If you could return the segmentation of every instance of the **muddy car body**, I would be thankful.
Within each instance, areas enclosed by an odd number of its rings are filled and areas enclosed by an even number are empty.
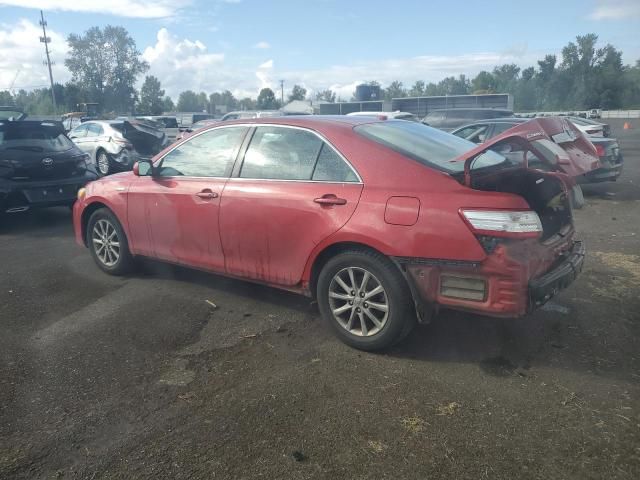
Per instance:
[[[69,132],[69,137],[80,149],[88,154],[94,163],[99,174],[104,176],[112,173],[131,170],[135,162],[144,158],[150,158],[164,148],[168,142],[166,135],[153,125],[143,121],[120,119],[122,120],[110,120],[88,121],[81,124]]]
[[[87,185],[74,208],[74,224],[77,243],[88,247],[98,265],[108,273],[119,274],[128,270],[132,256],[146,256],[266,284],[316,297],[322,313],[342,340],[355,347],[370,350],[387,347],[409,333],[416,317],[425,323],[442,307],[501,317],[519,317],[535,309],[573,281],[583,266],[584,248],[574,237],[571,208],[567,196],[568,176],[555,170],[556,164],[567,156],[561,148],[543,149],[526,139],[537,130],[524,126],[515,134],[481,147],[416,122],[343,116],[339,117],[288,117],[229,122],[202,129],[156,156],[152,162],[139,162],[133,172],[115,175]],[[511,161],[490,148],[504,149],[506,144],[522,149],[522,161]],[[548,171],[532,168],[526,161],[534,155],[548,163]],[[204,145],[212,145],[210,154],[200,157]],[[213,162],[218,170],[205,175]]]

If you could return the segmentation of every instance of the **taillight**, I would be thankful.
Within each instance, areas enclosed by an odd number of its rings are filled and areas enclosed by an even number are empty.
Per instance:
[[[487,210],[474,210],[462,209],[461,214],[475,234],[483,235],[510,237],[536,237],[540,235],[542,231],[542,225],[537,213],[533,211]]]
[[[596,144],[594,145],[598,156],[601,157],[605,156],[606,154],[605,149],[602,145],[598,144]]]
[[[123,147],[123,148],[131,150],[133,147],[131,143],[124,139],[122,139],[115,137],[111,137],[111,140],[118,145]]]

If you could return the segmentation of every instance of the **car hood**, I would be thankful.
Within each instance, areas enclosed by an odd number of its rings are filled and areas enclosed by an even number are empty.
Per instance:
[[[490,149],[495,145],[509,138],[516,138],[520,142],[526,142],[531,143],[535,141],[544,139],[549,140],[562,148],[565,154],[560,153],[553,158],[543,158],[554,170],[559,170],[574,178],[601,167],[596,149],[588,137],[581,132],[569,121],[560,117],[547,117],[533,119],[527,122],[519,124],[509,129],[453,160],[457,162],[465,162],[465,173],[470,169],[472,160],[481,153]]]

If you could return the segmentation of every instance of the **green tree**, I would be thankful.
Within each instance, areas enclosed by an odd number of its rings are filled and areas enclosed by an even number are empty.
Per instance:
[[[161,87],[160,81],[154,76],[146,76],[140,91],[140,101],[137,109],[139,113],[150,115],[160,115],[164,110],[163,99],[165,92]]]
[[[248,97],[246,97],[238,101],[239,107],[240,109],[245,110],[253,110],[257,109],[257,101]]]
[[[407,91],[403,87],[403,83],[396,80],[391,82],[389,86],[384,90],[384,98],[389,101],[394,98],[399,98],[407,96]]]
[[[329,89],[325,89],[327,90],[323,90],[316,93],[315,97],[317,101],[325,101],[331,103],[335,103],[336,99],[336,93]]]
[[[307,90],[301,86],[296,84],[297,85],[294,85],[291,92],[288,97],[288,102],[294,101],[295,100],[304,100],[306,96]]]
[[[496,80],[492,73],[485,71],[480,71],[476,77],[471,81],[473,93],[496,93]]]
[[[257,100],[257,108],[263,110],[269,110],[276,109],[278,104],[273,91],[269,88],[263,88],[259,93]]]
[[[123,112],[132,110],[135,94],[134,86],[139,75],[147,71],[149,67],[147,63],[141,59],[134,40],[123,27],[107,25],[104,29],[93,27],[86,31],[84,35],[70,34],[67,39],[69,46],[69,54],[65,61],[65,65],[72,74],[72,81],[85,90],[89,100],[98,102],[103,109]]]
[[[195,112],[200,111],[200,106],[198,94],[191,90],[187,90],[180,93],[179,96],[177,106],[177,110],[181,112]]]
[[[423,96],[425,93],[426,86],[424,81],[421,80],[417,80],[413,85],[409,91],[408,96],[412,97]]]
[[[172,112],[175,110],[175,106],[173,101],[172,101],[171,97],[167,96],[165,96],[162,101],[162,108],[163,112]]]

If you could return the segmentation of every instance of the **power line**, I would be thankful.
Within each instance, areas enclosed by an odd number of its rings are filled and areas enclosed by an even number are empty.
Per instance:
[[[42,27],[44,36],[40,37],[40,42],[45,44],[46,62],[48,69],[50,79],[52,100],[53,104],[54,113],[57,113],[57,107],[55,94],[54,87],[54,83],[52,73],[51,63],[49,52],[48,45],[51,41],[51,37],[47,37],[46,30],[47,23],[44,18],[43,12],[41,9],[41,21],[39,22]]]

